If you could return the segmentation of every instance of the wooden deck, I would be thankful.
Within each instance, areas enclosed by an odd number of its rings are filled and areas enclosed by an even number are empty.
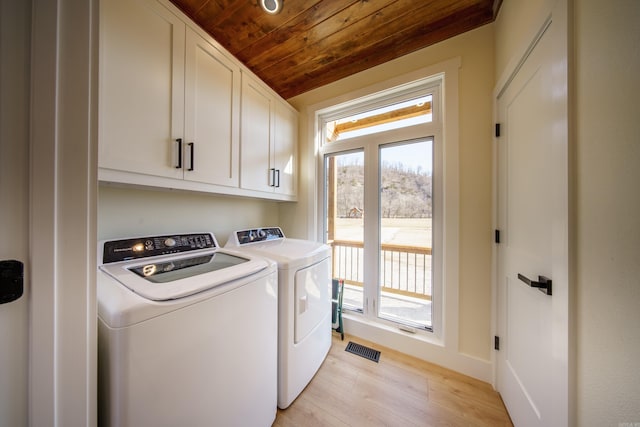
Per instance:
[[[486,383],[354,337],[346,336],[344,342],[334,335],[333,345],[327,358],[312,381],[287,410],[279,410],[273,427],[286,427],[403,426],[445,426],[484,427],[513,426],[499,395]],[[381,351],[380,362],[376,363],[345,351],[345,347],[350,340]]]

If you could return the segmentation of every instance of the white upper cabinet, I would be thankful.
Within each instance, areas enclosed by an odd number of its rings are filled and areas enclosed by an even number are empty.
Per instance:
[[[296,192],[295,177],[297,126],[298,119],[297,112],[286,103],[276,97],[259,82],[243,72],[242,93],[241,167],[241,188],[271,193],[284,196],[295,196]]]
[[[243,73],[242,86],[242,119],[241,142],[241,188],[269,192],[273,192],[274,171],[272,169],[271,155],[274,142],[275,103],[274,98],[255,80]]]
[[[186,39],[185,124],[185,180],[238,187],[239,183],[239,137],[240,71],[236,65],[221,54],[213,45],[190,29],[187,29]]]
[[[99,140],[99,167],[104,168],[172,178],[182,177],[182,170],[174,168],[177,160],[176,138],[182,138],[184,126],[184,72],[185,24],[160,4],[152,1],[104,0],[100,2]]]
[[[296,180],[297,172],[296,168],[297,156],[298,124],[298,112],[285,102],[281,101],[276,103],[275,116],[275,146],[273,152],[273,165],[277,172],[276,191],[281,194],[293,196],[297,195],[297,184]]]
[[[99,109],[99,180],[109,182],[284,200],[295,200],[295,184],[294,175],[298,112],[255,78],[249,78],[250,72],[166,0],[100,0]]]

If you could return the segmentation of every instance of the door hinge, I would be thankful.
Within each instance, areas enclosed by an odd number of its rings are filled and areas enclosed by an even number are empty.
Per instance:
[[[495,126],[495,137],[500,137],[500,123],[496,123]]]
[[[494,336],[494,350],[499,351],[500,349],[500,340],[499,336]]]
[[[494,233],[494,239],[495,243],[500,243],[500,230],[496,229]]]

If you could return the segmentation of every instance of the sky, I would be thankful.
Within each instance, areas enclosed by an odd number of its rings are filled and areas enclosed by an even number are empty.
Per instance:
[[[388,146],[384,146],[381,151],[381,162],[388,162],[392,164],[401,163],[409,169],[416,170],[421,166],[422,171],[426,171],[429,175],[432,173],[432,140],[424,140],[417,142],[400,145]]]
[[[428,174],[432,174],[432,142],[429,138],[416,142],[399,145],[393,145],[383,146],[380,160],[383,162],[388,162],[392,164],[400,163],[408,169],[417,170],[419,165]],[[356,153],[342,154],[337,156],[339,164],[363,164],[363,152],[354,152]]]

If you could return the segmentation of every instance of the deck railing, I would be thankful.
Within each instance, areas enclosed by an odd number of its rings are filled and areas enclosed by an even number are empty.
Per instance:
[[[383,291],[391,293],[404,295],[431,301],[431,262],[432,248],[401,245],[381,244],[381,258],[380,275]],[[344,279],[345,284],[362,287],[364,272],[363,264],[364,252],[364,246],[362,242],[335,240],[330,242],[333,252],[333,276]]]

